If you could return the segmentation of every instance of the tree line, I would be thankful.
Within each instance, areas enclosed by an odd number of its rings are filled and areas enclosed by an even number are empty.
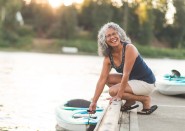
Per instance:
[[[184,0],[140,0],[133,0],[131,3],[127,0],[121,0],[119,3],[115,1],[111,0],[85,0],[81,5],[77,4],[73,4],[69,6],[61,5],[58,9],[53,9],[50,5],[46,3],[42,4],[38,4],[37,0],[33,0],[28,4],[23,0],[0,0],[0,14],[1,18],[0,25],[0,46],[12,46],[19,42],[20,38],[24,38],[30,35],[34,37],[64,39],[75,39],[79,36],[80,32],[85,32],[88,34],[88,38],[91,39],[96,40],[96,38],[99,28],[104,24],[111,21],[118,23],[125,30],[132,41],[142,45],[151,45],[154,41],[168,46],[172,48],[185,48],[185,4]],[[175,11],[173,19],[173,23],[168,23],[166,17],[167,13],[172,10],[170,5],[173,5]],[[17,20],[16,22],[15,16],[18,11],[20,11],[22,15],[24,21],[24,25],[21,25]]]

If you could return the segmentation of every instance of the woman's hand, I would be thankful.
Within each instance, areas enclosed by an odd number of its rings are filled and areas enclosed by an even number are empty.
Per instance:
[[[94,114],[96,111],[96,103],[92,102],[89,107],[89,112],[90,114]]]
[[[113,101],[121,101],[121,97],[120,97],[116,95],[116,96],[111,98],[109,103],[111,104]]]
[[[110,99],[110,103],[112,103],[114,101],[121,101],[121,99],[123,95],[124,92],[120,91],[119,91],[116,96],[115,96]]]
[[[119,90],[116,96],[116,97],[121,99],[122,98],[124,94],[124,90]]]

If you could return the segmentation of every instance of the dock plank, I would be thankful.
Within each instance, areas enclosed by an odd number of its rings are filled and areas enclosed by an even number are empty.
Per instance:
[[[122,101],[113,101],[107,108],[105,113],[102,118],[102,119],[97,125],[94,131],[119,131],[119,126],[120,112],[121,114],[120,110],[121,106],[123,103]]]
[[[137,112],[137,108],[130,111],[130,131],[139,131],[138,119]]]
[[[130,129],[130,121],[129,117],[130,119],[129,114],[130,116],[129,112],[122,112],[121,119],[120,117],[121,120],[119,124],[120,125],[119,130],[120,131],[129,131]]]

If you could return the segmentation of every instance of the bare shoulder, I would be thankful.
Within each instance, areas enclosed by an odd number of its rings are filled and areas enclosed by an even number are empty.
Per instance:
[[[110,65],[110,58],[107,56],[104,57],[104,62],[102,63],[109,65]]]
[[[131,44],[127,44],[126,48],[136,49],[134,48],[136,48],[135,45],[134,45],[130,43]]]
[[[131,57],[136,58],[137,57],[139,53],[136,47],[132,44],[127,44],[125,53],[127,57],[128,56],[133,56]]]
[[[138,52],[137,47],[136,49],[135,45],[131,44],[127,44],[126,49],[126,51],[131,52]]]

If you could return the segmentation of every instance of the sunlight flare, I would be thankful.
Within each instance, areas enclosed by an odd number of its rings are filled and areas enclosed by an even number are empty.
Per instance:
[[[49,4],[54,8],[56,8],[60,6],[61,4],[62,6],[62,1],[60,0],[48,0]]]
[[[83,2],[83,0],[48,0],[48,1],[53,8],[56,8],[63,4],[66,6],[68,6],[74,3],[78,3],[79,4]]]

